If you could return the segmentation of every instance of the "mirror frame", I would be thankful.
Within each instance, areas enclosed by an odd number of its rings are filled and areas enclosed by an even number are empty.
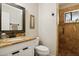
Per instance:
[[[23,11],[22,14],[23,12],[22,17],[22,30],[1,30],[1,22],[2,18],[1,20],[2,13],[1,15],[2,9],[2,3],[0,3],[0,30],[1,34],[3,32],[13,32],[18,33],[16,32],[22,33],[20,32],[24,33],[25,31],[25,8],[20,6],[13,3],[4,3],[6,4],[19,9]]]

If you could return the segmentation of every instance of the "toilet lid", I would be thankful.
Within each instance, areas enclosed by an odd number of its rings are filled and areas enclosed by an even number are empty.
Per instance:
[[[37,46],[36,49],[39,50],[44,51],[48,51],[49,50],[48,47],[40,45],[41,46]]]

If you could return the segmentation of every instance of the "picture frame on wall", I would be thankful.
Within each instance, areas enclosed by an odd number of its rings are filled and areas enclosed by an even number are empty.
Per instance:
[[[30,29],[35,29],[35,16],[34,15],[30,15]]]

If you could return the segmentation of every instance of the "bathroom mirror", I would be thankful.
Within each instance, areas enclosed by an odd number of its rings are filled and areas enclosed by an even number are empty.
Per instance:
[[[66,12],[64,13],[65,19],[65,23],[74,23],[72,22],[76,23],[74,22],[79,22],[79,10],[74,10],[72,11]]]
[[[4,3],[0,4],[0,9],[1,13],[0,11],[1,17],[1,25],[0,23],[1,27],[0,30],[3,31],[20,31],[24,32],[25,30],[25,8],[22,7],[18,5],[11,3]]]

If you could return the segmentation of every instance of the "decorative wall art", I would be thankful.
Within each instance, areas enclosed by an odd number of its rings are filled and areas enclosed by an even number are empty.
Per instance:
[[[35,27],[35,16],[34,15],[30,15],[30,29],[34,29]]]

